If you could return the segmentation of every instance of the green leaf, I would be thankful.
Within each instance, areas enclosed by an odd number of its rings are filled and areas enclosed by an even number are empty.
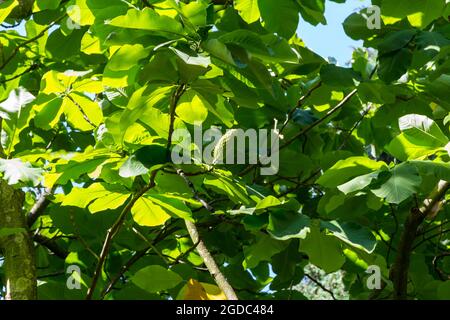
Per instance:
[[[405,30],[401,30],[390,34],[384,38],[382,42],[378,44],[378,48],[380,55],[382,55],[396,51],[401,49],[405,47],[413,38],[416,35],[417,31],[413,29],[407,29]]]
[[[130,196],[125,189],[108,185],[104,183],[92,183],[89,187],[79,188],[74,188],[69,194],[65,196],[61,204],[63,206],[73,206],[83,208],[88,207],[91,214],[110,209],[116,209],[125,203]]]
[[[51,95],[40,95],[35,102],[34,108],[36,109],[37,113],[34,118],[34,122],[36,126],[45,130],[48,130],[55,127],[59,123],[60,117],[62,113],[62,108],[63,99],[53,94]]]
[[[367,27],[368,23],[367,19],[360,13],[353,13],[347,17],[343,24],[344,31],[349,37],[355,40],[361,40],[368,39],[376,33],[376,30],[372,30]]]
[[[154,203],[159,205],[162,208],[168,213],[176,217],[180,217],[180,218],[193,221],[192,218],[192,212],[181,200],[171,197],[167,195],[157,194],[151,194],[146,197]]]
[[[265,209],[267,208],[274,207],[278,206],[282,204],[282,202],[273,196],[270,195],[264,198],[259,201],[255,208],[257,210]]]
[[[149,227],[163,225],[169,218],[170,220],[170,215],[158,205],[154,203],[151,199],[144,197],[140,197],[136,202],[132,208],[131,211],[134,221],[138,224],[142,226],[151,226]]]
[[[34,2],[34,6],[33,11],[34,12],[51,9],[52,10],[58,8],[59,4],[60,4],[61,0],[37,0]]]
[[[200,95],[194,90],[190,89],[184,93],[179,100],[176,110],[176,114],[185,122],[191,124],[198,124],[203,122],[207,118],[208,112],[208,102]]]
[[[3,23],[4,21],[9,15],[13,10],[15,7],[19,5],[19,2],[15,0],[9,0],[1,3],[0,4],[0,23]]]
[[[375,249],[377,242],[375,237],[370,230],[357,224],[350,222],[343,222],[331,221],[329,222],[322,222],[321,225],[329,230],[334,236],[348,244],[354,247],[364,250],[368,253],[372,253]]]
[[[81,40],[85,32],[85,29],[78,29],[72,30],[71,34],[65,34],[61,31],[61,27],[50,34],[47,40],[45,48],[48,56],[56,60],[64,60],[77,54],[77,52],[80,52],[81,46]]]
[[[123,137],[126,131],[126,129],[136,122],[146,111],[147,109],[156,107],[160,104],[168,103],[169,97],[173,90],[173,86],[158,86],[148,85],[150,86],[145,86],[135,91],[129,100],[126,109],[122,114],[120,118],[120,128],[122,136]]]
[[[354,87],[357,82],[359,77],[356,72],[349,68],[338,67],[338,66],[331,64],[327,64],[329,65],[325,65],[321,68],[320,75],[324,83],[330,86],[341,87]]]
[[[268,30],[272,32],[276,33],[288,39],[293,36],[298,26],[299,20],[299,8],[294,1],[288,0],[280,0],[276,1],[266,0],[258,0],[258,4],[261,15],[264,21],[264,27]]]
[[[318,227],[314,227],[305,239],[300,241],[300,251],[305,252],[308,256],[311,263],[322,269],[327,273],[333,272],[339,270],[345,262],[345,258],[342,251],[339,241],[335,237],[321,233]]]
[[[140,44],[135,44],[133,45],[125,45],[121,47],[113,54],[108,63],[108,68],[113,71],[123,71],[128,70],[132,67],[136,65],[140,60],[148,56],[150,50],[145,48]]]
[[[132,9],[128,10],[126,14],[115,18],[110,21],[108,25],[125,28],[129,28],[152,31],[156,31],[163,32],[167,36],[173,37],[177,37],[183,35],[183,29],[181,24],[175,20],[167,16],[160,15],[153,10],[149,8],[145,8],[142,10]]]
[[[414,160],[407,162],[417,168],[421,176],[427,176],[425,175],[433,176],[438,179],[447,180],[445,181],[450,181],[450,163],[445,162],[427,161]]]
[[[393,0],[382,0],[381,7],[382,18],[386,24],[390,24],[402,19],[407,18],[412,26],[420,28],[424,28],[430,24],[434,20],[442,16],[446,1],[444,0],[410,0],[406,2],[401,2]]]
[[[149,170],[146,168],[142,162],[136,159],[136,155],[132,155],[126,160],[120,168],[119,171],[119,175],[122,177],[126,178],[133,177],[141,175],[148,173]]]
[[[191,56],[175,48],[171,47],[169,48],[185,63],[189,65],[200,66],[206,68],[211,64],[211,61],[209,57],[203,56]]]
[[[126,194],[110,192],[110,193],[104,195],[100,198],[98,198],[91,203],[88,208],[91,213],[95,213],[106,210],[119,208],[121,206],[127,201],[130,196],[129,194]]]
[[[227,175],[217,176],[212,178],[210,177],[205,178],[204,183],[207,186],[217,190],[221,193],[227,195],[230,199],[236,203],[242,203],[248,205],[250,202],[247,191],[244,186],[239,183]]]
[[[293,238],[298,238],[303,239],[307,236],[310,231],[310,219],[308,216],[301,214],[289,212],[277,212],[279,211],[270,213],[269,224],[267,229],[272,237],[278,240],[287,240]]]
[[[110,0],[106,2],[101,1],[79,0],[72,0],[67,8],[67,12],[71,20],[75,23],[82,26],[88,25],[92,25],[96,20],[102,23],[111,19],[118,16],[123,15],[127,12],[128,6],[126,2],[119,0]]]
[[[302,260],[302,254],[298,250],[298,244],[293,240],[286,249],[279,253],[275,254],[272,258],[271,264],[273,269],[277,276],[276,276],[271,284],[270,289],[278,291],[280,288],[284,288],[291,285],[291,283],[295,283],[300,282],[301,278],[304,276],[303,272],[299,272],[298,262]]]
[[[208,52],[212,55],[225,62],[229,64],[234,66],[236,65],[232,55],[230,51],[225,44],[220,41],[217,39],[211,39],[202,43],[202,47]]]
[[[417,159],[432,154],[446,146],[449,141],[445,134],[441,130],[437,124],[431,119],[423,115],[412,114],[401,117],[399,120],[399,126],[402,133],[394,138],[385,149],[397,158],[403,161],[413,159]]]
[[[297,2],[300,6],[300,12],[304,20],[310,23],[315,26],[320,23],[326,24],[326,20],[324,16],[325,6],[325,0],[303,0],[301,1],[297,0]]]
[[[239,11],[241,16],[243,20],[250,24],[260,19],[260,13],[258,5],[258,0],[235,0],[234,5],[235,9]]]
[[[273,239],[268,236],[263,234],[259,234],[256,241],[253,245],[249,246],[244,246],[244,254],[245,258],[243,262],[243,268],[253,268],[257,266],[260,262],[265,261],[270,261],[271,257],[275,254],[280,252],[287,247],[287,243]]]
[[[196,26],[203,26],[207,24],[207,19],[208,19],[207,15],[208,5],[210,5],[206,2],[197,1],[195,2],[191,2],[187,4],[182,6],[181,10],[185,18],[186,17],[189,21],[189,22]]]
[[[364,174],[369,173],[382,168],[387,168],[387,165],[383,162],[378,162],[365,157],[351,157],[344,160],[340,160],[323,174],[317,181],[317,183],[323,186],[328,187],[336,187],[340,185],[357,176]]]
[[[396,97],[391,87],[379,81],[375,82],[374,80],[369,82],[363,82],[358,85],[358,95],[364,103],[370,102],[380,104],[388,104],[395,103]]]
[[[450,298],[450,281],[445,281],[440,283],[437,289],[437,293],[436,294],[439,300],[449,300]]]
[[[79,129],[83,131],[87,131],[92,130],[96,127],[101,123],[103,119],[103,115],[102,110],[99,104],[91,100],[87,97],[79,93],[76,92],[69,95],[64,99],[63,103],[62,108],[67,118],[67,120],[74,128]]]
[[[393,52],[379,57],[380,66],[378,70],[378,74],[381,80],[385,81],[386,83],[390,83],[398,79],[407,72],[412,60],[412,52],[406,48],[401,49]]]
[[[388,180],[383,184],[379,188],[371,190],[375,195],[386,200],[389,203],[399,204],[417,192],[417,190],[421,183],[422,179],[419,174],[417,168],[407,163],[396,166],[390,172],[390,176]]]
[[[143,164],[147,168],[151,168],[157,165],[161,165],[167,162],[167,151],[165,147],[161,145],[157,144],[153,144],[151,145],[145,146],[137,150],[135,154],[135,159]]]
[[[371,184],[373,180],[377,179],[377,178],[380,173],[381,172],[378,171],[374,172],[363,175],[356,177],[349,181],[345,183],[338,186],[338,189],[345,194],[347,194],[362,190],[363,189]]]
[[[183,279],[176,273],[170,270],[158,265],[151,265],[153,266],[148,266],[141,269],[134,274],[131,280],[135,285],[151,293],[154,293],[167,290],[172,288],[176,286],[181,283]]]

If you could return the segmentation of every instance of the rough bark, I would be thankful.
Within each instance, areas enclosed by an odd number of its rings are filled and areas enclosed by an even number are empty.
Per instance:
[[[439,204],[450,187],[450,183],[441,181],[438,185],[436,189],[430,197],[431,198],[425,201],[422,208],[413,208],[405,221],[402,234],[399,243],[397,250],[397,255],[394,263],[390,271],[390,279],[392,280],[394,288],[394,299],[399,300],[407,300],[407,293],[408,275],[410,263],[410,257],[413,250],[413,243],[416,238],[419,227],[428,216],[437,214],[441,207]]]
[[[22,211],[24,199],[24,194],[10,186],[4,181],[0,179],[0,229],[14,231],[11,235],[0,237],[0,247],[2,251],[4,259],[4,263],[3,267],[5,276],[6,296],[6,300],[31,300],[36,299],[37,293],[36,270],[33,245],[28,229],[25,217]]]
[[[401,237],[398,248],[398,253],[395,261],[390,271],[390,278],[393,282],[394,288],[394,299],[399,300],[407,300],[407,294],[408,272],[409,271],[410,259],[413,243],[416,237],[417,231],[418,228],[425,218],[421,211],[414,207],[410,214],[407,218],[404,225],[404,230]]]
[[[194,244],[198,243],[197,244],[197,250],[199,254],[202,258],[207,268],[212,276],[219,287],[224,293],[228,300],[239,300],[233,288],[229,283],[225,276],[220,270],[213,257],[200,237],[197,229],[194,223],[186,220],[185,222],[187,229]]]

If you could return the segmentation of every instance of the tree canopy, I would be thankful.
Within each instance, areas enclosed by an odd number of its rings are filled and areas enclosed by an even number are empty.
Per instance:
[[[326,24],[324,0],[0,0],[0,126],[1,132],[0,155],[0,247],[4,259],[0,266],[0,297],[16,299],[307,299],[295,287],[309,276],[306,265],[313,265],[328,273],[343,270],[343,283],[351,299],[450,299],[450,213],[446,202],[450,179],[449,149],[450,91],[450,3],[445,0],[372,0],[381,14],[379,28],[367,25],[377,12],[366,8],[351,14],[342,25],[348,36],[365,44],[354,51],[351,63],[342,67],[311,51],[296,34],[300,16],[311,25]],[[180,129],[193,134],[198,123],[206,130],[271,130],[279,141],[279,148],[270,154],[279,158],[279,166],[274,174],[262,174],[263,163],[208,163],[197,160],[189,164],[176,164],[169,155],[182,142],[174,133]],[[380,287],[370,289],[368,268],[375,266],[380,271]],[[225,135],[219,144],[223,147],[234,137]],[[248,155],[253,151],[248,146],[238,151]]]

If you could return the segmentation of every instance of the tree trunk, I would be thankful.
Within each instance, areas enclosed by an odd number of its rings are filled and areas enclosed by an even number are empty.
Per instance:
[[[24,196],[23,192],[16,190],[4,181],[0,179],[0,230],[11,233],[0,238],[0,247],[2,251],[4,259],[4,263],[3,267],[5,276],[6,296],[6,300],[31,300],[36,299],[37,295],[36,268],[34,254],[33,243],[29,234],[25,217],[22,211]]]

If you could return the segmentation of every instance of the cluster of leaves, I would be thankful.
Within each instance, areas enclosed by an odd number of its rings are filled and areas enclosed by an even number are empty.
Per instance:
[[[345,285],[351,299],[367,299],[374,293],[366,287],[368,265],[380,266],[385,286],[383,295],[390,298],[394,287],[388,277],[396,256],[403,223],[412,208],[425,201],[440,180],[450,181],[448,138],[450,75],[450,5],[444,0],[372,0],[382,11],[382,29],[367,29],[367,10],[350,15],[343,25],[347,34],[377,52],[375,56],[367,50],[355,50],[351,65],[342,68],[313,53],[295,34],[300,16],[313,25],[324,23],[325,0],[198,0],[194,1],[156,0],[37,0],[18,18],[10,14],[24,3],[12,0],[0,2],[0,23],[24,23],[26,36],[10,28],[0,33],[0,107],[2,123],[0,171],[10,184],[27,188],[26,209],[31,209],[41,194],[54,193],[31,227],[35,236],[39,286],[39,299],[83,299],[91,287],[93,298],[118,299],[220,299],[224,296],[205,267],[185,226],[185,221],[196,222],[202,239],[240,299],[305,299],[294,287],[305,278],[304,267],[310,263],[329,273],[345,269]],[[204,128],[213,126],[248,129],[277,128],[280,134],[280,171],[274,176],[260,176],[258,165],[173,165],[166,153],[176,143],[171,136],[176,127],[193,131],[193,123],[202,122]],[[416,298],[450,298],[450,265],[443,255],[448,249],[448,210],[445,206],[436,216],[424,223],[412,253],[408,294]],[[66,285],[66,267],[75,264],[81,269],[81,290],[70,290]],[[104,257],[105,237],[119,222],[120,226]]]

